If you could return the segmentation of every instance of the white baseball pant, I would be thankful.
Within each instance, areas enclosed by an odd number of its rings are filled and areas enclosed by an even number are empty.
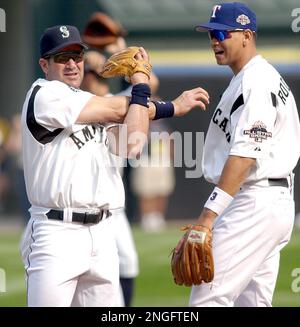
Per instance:
[[[243,186],[228,208],[216,219],[213,230],[213,249],[215,268],[214,282],[193,287],[190,296],[190,306],[271,306],[279,267],[279,252],[286,245],[290,238],[293,226],[294,216],[294,202],[290,191],[287,187],[258,185]]]
[[[118,256],[111,219],[107,219],[95,225],[86,225],[56,221],[40,218],[31,218],[25,231],[21,245],[21,252],[27,276],[27,298],[28,306],[52,307],[61,306],[66,307],[71,306],[104,307],[117,306],[119,297],[119,263]]]

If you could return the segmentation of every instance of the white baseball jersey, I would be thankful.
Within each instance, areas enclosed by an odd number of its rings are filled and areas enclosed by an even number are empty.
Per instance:
[[[105,127],[99,124],[75,124],[82,109],[93,95],[89,93],[71,87],[59,81],[48,81],[44,79],[38,79],[32,86],[27,95],[23,108],[22,123],[24,167],[26,186],[33,213],[44,213],[44,208],[97,208],[108,202],[110,209],[124,207],[124,192],[122,180],[117,168],[113,164],[108,148]]]
[[[222,97],[213,115],[205,141],[203,157],[203,173],[207,181],[217,184],[228,156],[233,155],[244,157],[256,158],[256,165],[245,182],[255,181],[267,178],[280,178],[287,177],[296,166],[300,153],[299,141],[300,137],[300,130],[299,119],[296,104],[291,90],[276,70],[264,59],[258,55],[248,62],[238,74],[234,76]]]

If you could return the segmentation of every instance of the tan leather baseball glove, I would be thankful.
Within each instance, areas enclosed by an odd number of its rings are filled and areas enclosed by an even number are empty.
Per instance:
[[[201,225],[189,225],[182,228],[183,231],[186,230],[185,234],[181,239],[176,247],[173,251],[171,262],[171,268],[175,283],[179,285],[191,286],[194,285],[199,285],[203,282],[212,282],[214,275],[214,266],[212,250],[212,233],[210,229]]]
[[[100,75],[105,78],[120,76],[131,77],[134,73],[139,72],[145,73],[150,79],[150,75],[152,67],[148,61],[142,60],[137,60],[135,57],[139,51],[139,47],[129,47],[111,56],[106,62],[103,67],[102,71]]]

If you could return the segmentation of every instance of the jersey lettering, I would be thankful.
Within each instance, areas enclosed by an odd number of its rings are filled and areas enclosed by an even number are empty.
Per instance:
[[[92,140],[94,140],[96,143],[95,137],[97,129],[96,130],[95,126],[85,126],[84,128],[79,131],[76,132],[71,134],[70,137],[74,143],[75,143],[78,148],[79,149],[80,149],[88,142]],[[103,132],[104,128],[100,126],[99,131],[99,138],[98,142],[101,143],[103,142]]]
[[[217,109],[216,110],[213,116],[212,121],[216,124],[218,125],[219,122],[217,118],[216,119],[217,115],[223,114],[222,113],[222,112],[219,108]]]
[[[278,95],[284,105],[286,104],[286,100],[288,97],[290,93],[290,89],[286,83],[281,76],[280,81],[279,88],[280,90],[278,91]]]
[[[267,61],[260,56],[256,56],[237,75],[233,76],[213,112],[205,140],[202,163],[204,179],[218,186],[227,159],[229,155],[255,158],[259,162],[247,177],[247,182],[259,180],[273,176],[279,177],[288,175],[294,168],[300,154],[300,147],[296,146],[300,136],[299,116],[293,94],[286,82],[285,77],[280,75]],[[285,137],[281,137],[283,128]],[[216,12],[217,18],[221,12]],[[293,151],[289,151],[292,146]],[[212,202],[217,202],[218,198]]]
[[[88,127],[87,125],[86,127],[82,129],[82,133],[85,138],[86,143],[87,142],[92,139],[94,138],[94,137],[91,132],[89,128]],[[95,134],[95,128],[93,128],[94,136]]]
[[[219,126],[224,132],[225,134],[226,132],[227,124],[229,120],[228,119],[224,117],[223,121],[221,122]]]
[[[230,133],[228,132],[226,135],[227,142],[230,143],[231,137]]]
[[[76,144],[79,150],[83,145],[84,147],[85,143],[83,142],[77,137],[73,134],[71,134],[70,137],[74,142]]]
[[[222,110],[218,108],[215,112],[213,116],[212,120],[215,124],[219,126],[219,127],[225,134],[227,142],[229,143],[231,138],[230,131],[227,130],[227,126],[229,121],[229,119],[225,117],[224,116],[222,120],[220,120],[216,117],[219,116],[222,114]]]

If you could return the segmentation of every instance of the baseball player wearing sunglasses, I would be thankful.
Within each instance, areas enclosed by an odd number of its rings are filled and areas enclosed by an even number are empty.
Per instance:
[[[234,74],[228,87],[224,92],[213,114],[206,137],[203,154],[203,172],[206,180],[215,186],[196,222],[212,230],[212,250],[214,258],[214,279],[209,283],[193,286],[190,297],[190,306],[271,306],[279,267],[280,250],[288,243],[292,232],[294,217],[293,180],[293,172],[300,155],[299,141],[300,137],[300,126],[297,108],[291,89],[273,66],[257,54],[256,45],[257,26],[255,13],[245,4],[235,3],[222,3],[213,7],[210,22],[195,27],[197,31],[208,32],[211,45],[217,64],[229,66]]]
[[[114,162],[110,153],[132,157],[139,155],[147,138],[149,119],[166,117],[163,104],[160,113],[154,102],[150,102],[151,90],[149,84],[149,77],[151,69],[148,53],[141,46],[135,50],[134,59],[137,65],[143,66],[143,70],[136,70],[129,76],[132,87],[131,97],[120,96],[102,97],[80,90],[84,72],[83,52],[87,46],[82,42],[78,29],[72,25],[50,27],[44,31],[40,41],[40,56],[39,63],[45,77],[35,81],[28,92],[23,106],[22,117],[22,134],[24,173],[28,197],[31,204],[30,212],[31,216],[21,243],[21,251],[27,277],[27,306],[117,306],[119,301],[119,261],[112,212],[116,212],[124,207],[124,188],[118,168]],[[197,105],[204,110],[209,100],[207,92],[200,87],[186,92],[173,101],[168,103],[168,117],[184,115]],[[122,128],[122,137],[129,140],[122,143],[118,137],[118,128],[115,134],[108,133],[107,124],[120,124]],[[141,137],[135,142],[129,141],[133,134]]]

